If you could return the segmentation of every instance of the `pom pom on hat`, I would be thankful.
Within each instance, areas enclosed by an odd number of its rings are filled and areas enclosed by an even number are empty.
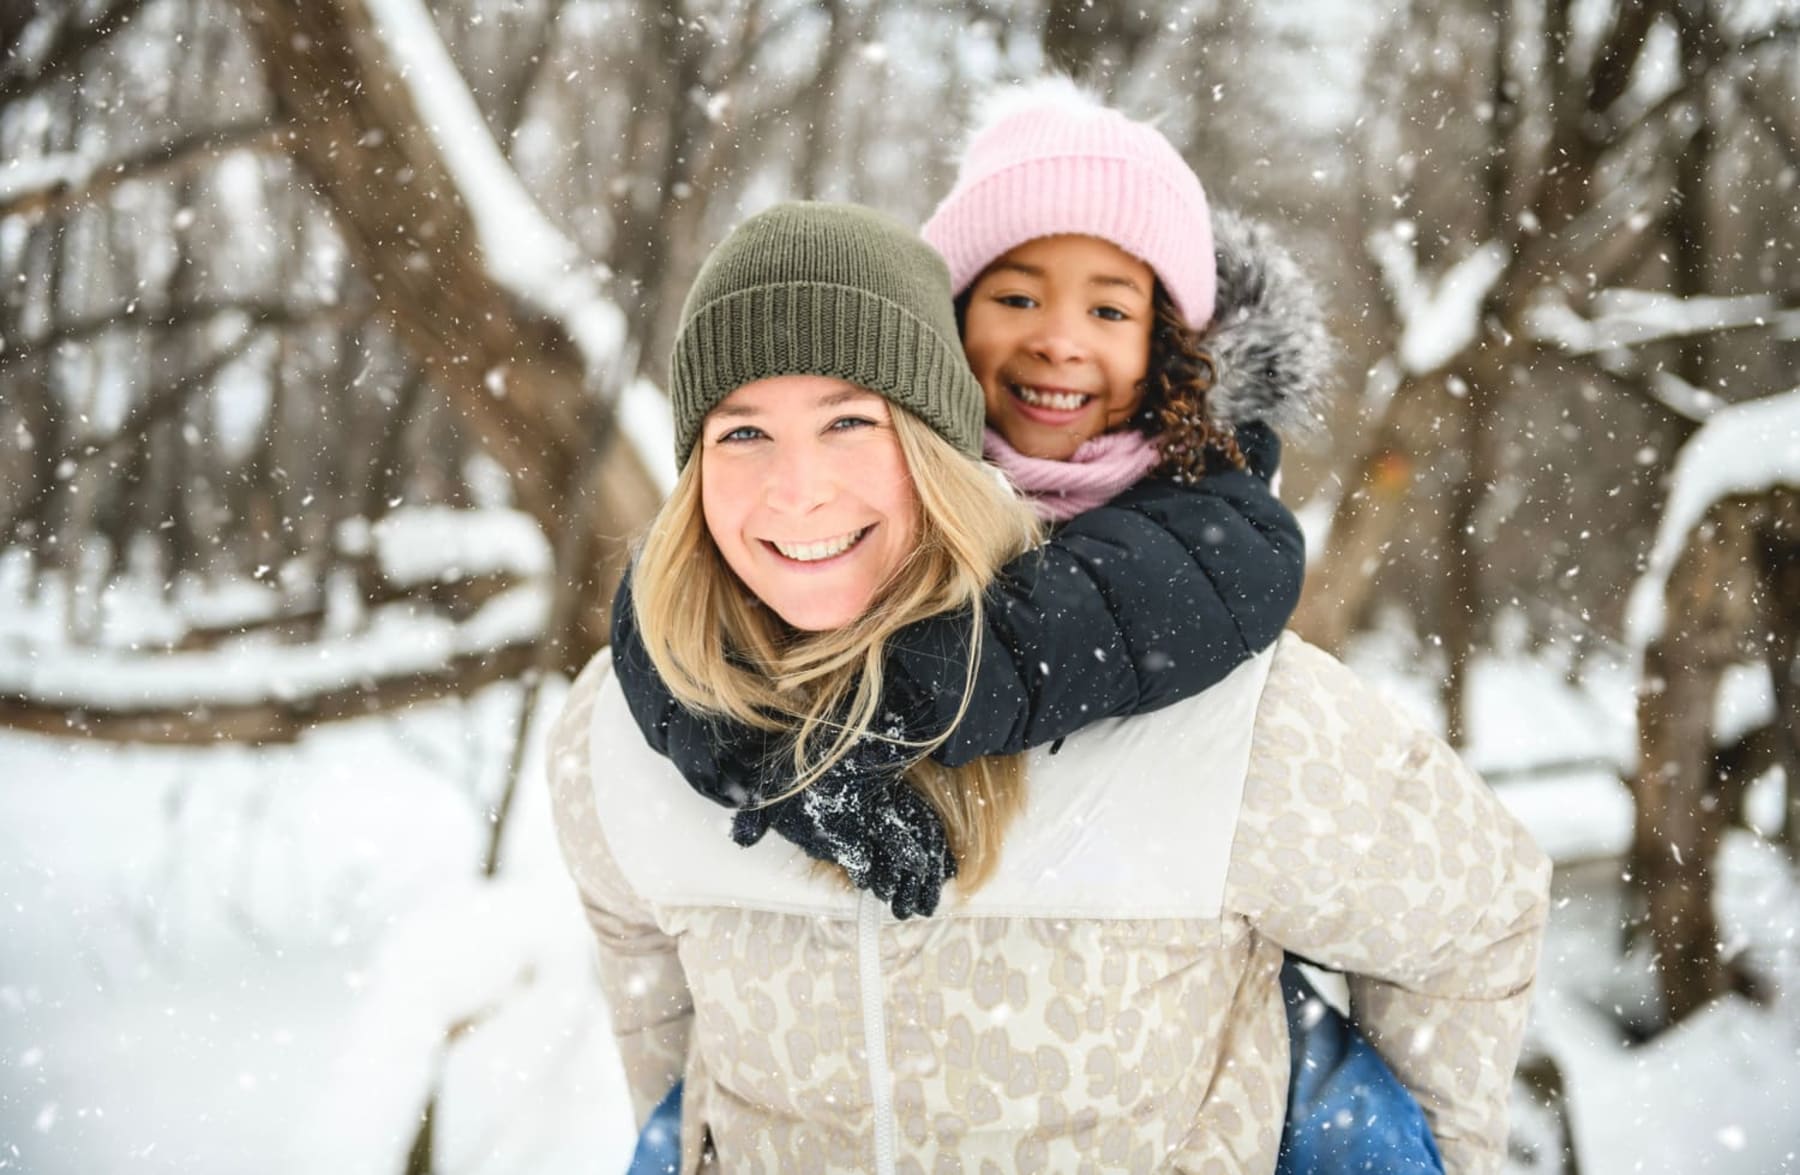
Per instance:
[[[1188,325],[1203,330],[1213,317],[1216,265],[1208,204],[1198,177],[1159,130],[1110,108],[1063,76],[997,89],[983,99],[953,187],[925,225],[921,234],[946,260],[955,292],[965,291],[994,260],[1027,241],[1058,234],[1083,234],[1106,240],[1151,265]]]

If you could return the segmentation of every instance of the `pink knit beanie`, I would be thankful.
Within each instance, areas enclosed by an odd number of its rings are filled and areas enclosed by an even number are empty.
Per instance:
[[[1054,77],[996,92],[986,100],[961,161],[955,185],[924,226],[921,234],[947,260],[954,290],[960,294],[997,258],[1026,241],[1057,234],[1084,234],[1106,240],[1151,265],[1190,327],[1200,331],[1210,323],[1214,305],[1216,265],[1208,205],[1198,177],[1159,130],[1106,107],[1067,78]]]

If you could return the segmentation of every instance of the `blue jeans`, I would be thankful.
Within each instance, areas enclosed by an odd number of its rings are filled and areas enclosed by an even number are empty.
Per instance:
[[[1359,1031],[1320,998],[1289,957],[1280,974],[1290,1040],[1290,1086],[1276,1175],[1337,1175],[1362,1171],[1378,1175],[1443,1175],[1443,1164],[1419,1105]],[[678,1080],[648,1120],[627,1175],[671,1175],[678,1170],[682,1083]]]
[[[1317,994],[1290,957],[1284,960],[1280,977],[1290,1038],[1290,1087],[1276,1175],[1316,1175],[1363,1172],[1379,1175],[1443,1175],[1443,1164],[1420,1106],[1362,1034]]]
[[[642,1132],[627,1175],[675,1175],[680,1166],[680,1119],[683,1084],[678,1079],[669,1092],[653,1111]]]

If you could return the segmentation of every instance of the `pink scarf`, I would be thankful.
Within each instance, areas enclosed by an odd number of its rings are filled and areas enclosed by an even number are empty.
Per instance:
[[[1042,520],[1060,523],[1103,504],[1145,476],[1159,462],[1161,454],[1154,442],[1132,427],[1102,434],[1083,443],[1067,461],[1028,457],[1018,452],[993,428],[984,430],[984,454],[1001,468],[1030,501]]]

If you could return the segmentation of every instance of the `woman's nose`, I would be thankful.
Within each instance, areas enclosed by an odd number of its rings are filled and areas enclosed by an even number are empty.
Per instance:
[[[765,499],[771,507],[789,513],[805,513],[831,500],[835,492],[835,482],[825,457],[815,446],[804,444],[779,445],[769,468],[765,482]]]

